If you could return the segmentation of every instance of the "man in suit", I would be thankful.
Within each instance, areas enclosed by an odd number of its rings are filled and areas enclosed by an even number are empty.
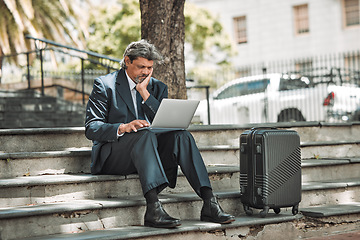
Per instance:
[[[168,98],[168,90],[166,85],[160,81],[151,77],[154,64],[162,61],[162,57],[155,47],[144,39],[130,44],[125,50],[120,70],[95,79],[93,89],[88,102],[86,110],[85,134],[88,139],[93,140],[91,170],[93,174],[105,174],[126,175],[134,173],[138,174],[147,205],[144,220],[145,226],[170,228],[181,225],[180,220],[169,216],[163,208],[158,198],[158,194],[167,186],[174,188],[176,184],[177,172],[179,166],[197,195],[203,199],[204,203],[200,216],[202,221],[208,221],[220,223],[229,223],[234,221],[234,216],[224,213],[213,194],[207,171],[202,158],[191,134],[187,130],[165,132],[157,135],[149,130],[137,130],[148,125],[153,119],[162,99]]]

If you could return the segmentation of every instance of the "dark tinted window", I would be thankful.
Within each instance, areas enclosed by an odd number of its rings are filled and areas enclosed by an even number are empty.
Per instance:
[[[245,83],[237,83],[239,84],[232,85],[225,89],[217,95],[216,99],[224,99],[238,96],[243,95],[241,94],[245,91],[246,85],[245,87]]]
[[[252,82],[248,82],[247,85],[247,93],[245,94],[250,94],[264,92],[266,88],[270,81],[269,79],[265,79],[261,80]]]
[[[217,95],[215,99],[223,99],[235,97],[244,95],[257,93],[264,92],[266,88],[270,81],[269,79],[262,79],[264,80],[260,80],[249,82],[243,83],[239,83],[232,85],[225,89]]]
[[[310,82],[308,78],[303,77],[301,78],[281,78],[280,81],[280,91],[287,90],[291,90],[305,88],[309,87]]]

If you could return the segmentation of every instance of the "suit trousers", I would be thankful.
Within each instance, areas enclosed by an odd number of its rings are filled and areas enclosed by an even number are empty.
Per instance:
[[[207,171],[205,165],[191,133],[185,130],[174,131],[158,134],[148,130],[141,130],[137,132],[126,133],[116,141],[111,143],[111,152],[104,164],[100,174],[123,175],[138,173],[144,196],[150,190],[156,188],[158,193],[168,186],[175,188],[177,176],[179,166],[190,184],[196,193],[200,196],[200,187],[211,187]]]

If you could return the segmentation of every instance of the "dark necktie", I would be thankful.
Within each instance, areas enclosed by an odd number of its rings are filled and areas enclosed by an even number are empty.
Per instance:
[[[145,116],[142,108],[142,100],[143,100],[139,92],[137,90],[136,93],[137,107],[138,115],[138,119],[145,120]]]

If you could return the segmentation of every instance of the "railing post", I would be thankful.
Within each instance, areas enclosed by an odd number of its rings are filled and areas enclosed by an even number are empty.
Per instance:
[[[85,104],[85,86],[84,71],[84,60],[85,59],[81,58],[81,75],[82,91],[82,100],[84,106]]]
[[[209,94],[209,87],[211,86],[206,86],[206,91],[207,107],[208,121],[208,125],[211,125],[210,116],[210,109]]]
[[[265,67],[263,67],[262,70],[263,75],[266,75],[267,73],[267,68]]]
[[[28,52],[26,53],[27,59],[27,73],[28,89],[32,88],[31,87],[30,78],[30,56],[29,58],[30,53]]]
[[[44,93],[44,78],[43,63],[43,49],[40,49],[40,62],[41,78],[41,94],[42,96],[46,95]]]

